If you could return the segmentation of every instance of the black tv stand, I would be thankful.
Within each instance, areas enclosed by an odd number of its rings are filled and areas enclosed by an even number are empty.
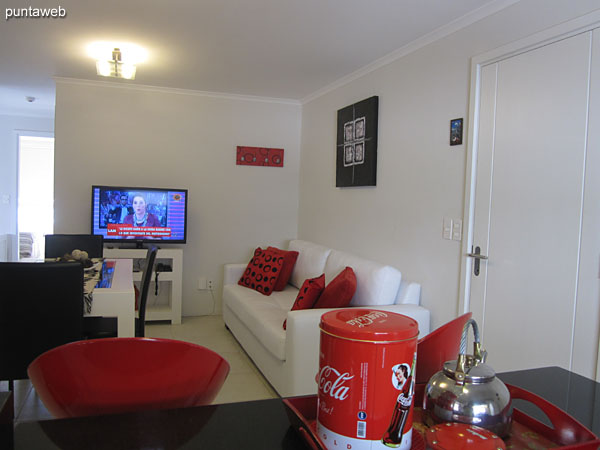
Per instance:
[[[123,245],[116,247],[119,249],[127,250],[136,249],[147,249],[148,247],[145,242],[134,242],[133,245]],[[159,249],[161,248],[160,246],[156,246],[158,250]]]

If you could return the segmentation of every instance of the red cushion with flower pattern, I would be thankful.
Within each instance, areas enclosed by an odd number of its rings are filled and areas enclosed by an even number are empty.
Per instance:
[[[321,276],[314,278],[305,280],[300,289],[291,311],[312,308],[325,288],[325,276],[323,273]],[[286,328],[287,318],[283,324],[284,331]]]
[[[261,249],[259,246],[255,251],[253,257],[248,264],[244,273],[240,279],[238,284],[255,290],[265,295],[271,295],[282,268],[284,257],[272,251]]]
[[[297,259],[300,252],[294,251],[289,251],[283,250],[273,247],[268,247],[267,250],[277,252],[284,257],[283,265],[281,271],[280,275],[274,287],[274,291],[279,291],[283,290],[288,283]]]

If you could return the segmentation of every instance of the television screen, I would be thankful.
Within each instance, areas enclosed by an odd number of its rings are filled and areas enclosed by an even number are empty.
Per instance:
[[[139,243],[147,241],[158,241],[174,243],[186,243],[187,189],[168,189],[104,186],[92,186],[92,234],[97,235],[101,234],[107,242],[127,241]]]

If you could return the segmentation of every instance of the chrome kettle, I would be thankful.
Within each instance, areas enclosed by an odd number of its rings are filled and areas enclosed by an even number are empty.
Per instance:
[[[443,370],[433,375],[427,384],[423,400],[423,409],[425,413],[425,421],[430,425],[443,422],[457,422],[480,426],[493,432],[501,437],[506,437],[510,430],[512,415],[510,394],[504,383],[496,377],[493,369],[485,363],[487,352],[481,348],[477,323],[472,319],[465,324],[463,329],[460,350],[457,360],[447,361],[444,365]],[[474,355],[466,355],[467,339],[469,326],[472,326],[474,335]]]

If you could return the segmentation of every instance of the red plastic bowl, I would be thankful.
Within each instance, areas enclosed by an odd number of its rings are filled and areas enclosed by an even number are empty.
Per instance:
[[[110,338],[75,342],[60,346],[41,355],[32,362],[28,369],[29,378],[47,409],[58,418],[108,414],[143,410],[188,407],[208,404],[212,402],[221,388],[229,372],[229,363],[216,353],[204,347],[186,342],[166,339],[140,338]]]

